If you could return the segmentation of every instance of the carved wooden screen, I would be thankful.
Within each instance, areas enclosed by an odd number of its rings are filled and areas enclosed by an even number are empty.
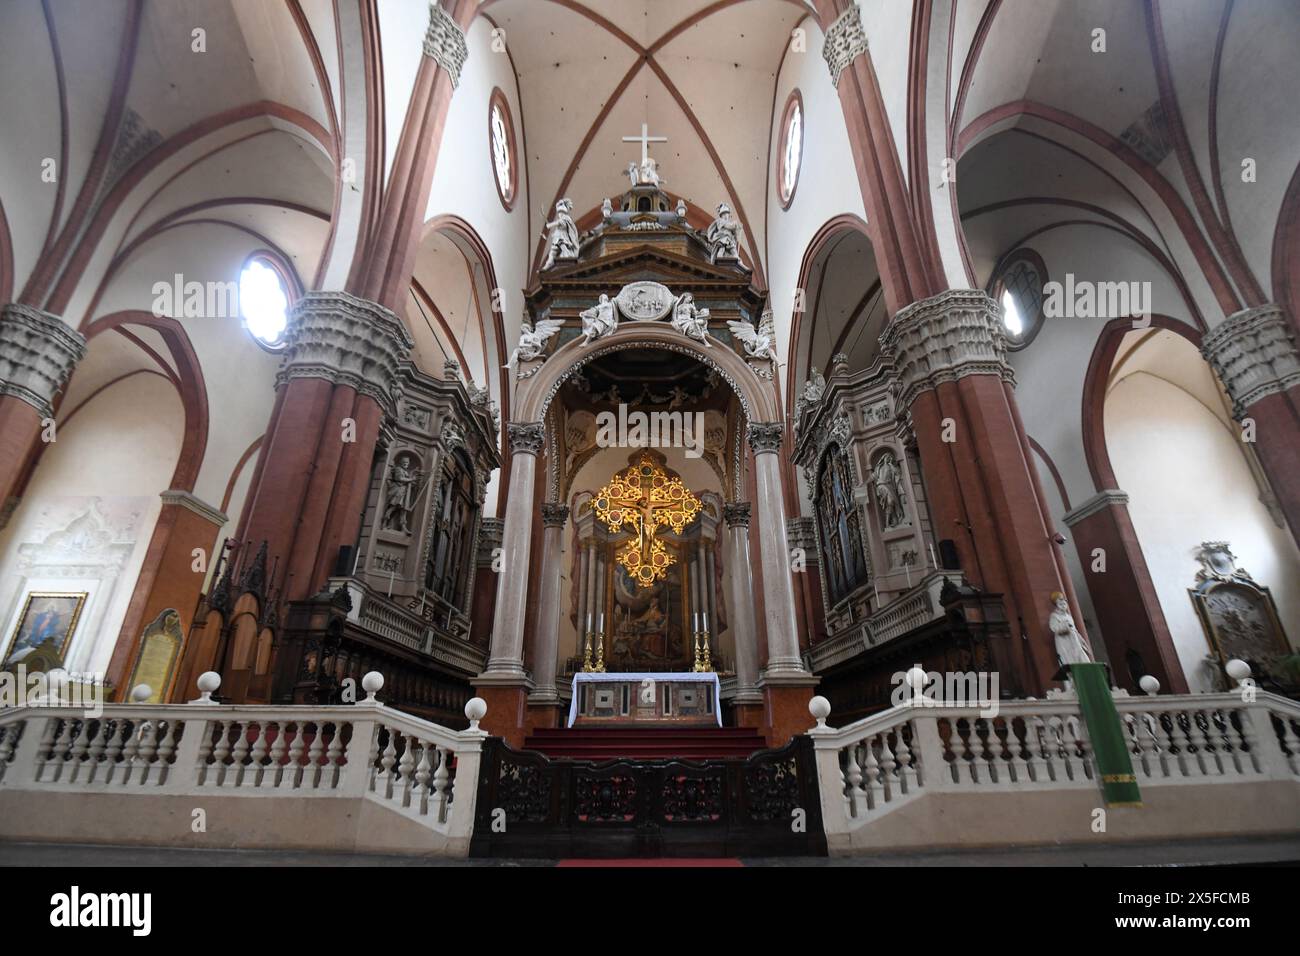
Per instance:
[[[426,567],[424,586],[444,601],[460,610],[468,573],[473,564],[473,532],[477,507],[471,469],[458,451],[450,457],[435,500],[433,541]]]
[[[860,518],[853,495],[847,460],[837,446],[832,446],[823,457],[815,494],[818,529],[826,576],[826,585],[832,604],[837,603],[867,580],[867,567],[862,545]]]

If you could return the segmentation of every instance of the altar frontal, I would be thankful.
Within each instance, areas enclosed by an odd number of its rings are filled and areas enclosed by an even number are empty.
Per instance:
[[[573,692],[567,726],[722,726],[719,706],[720,682],[716,673],[667,672],[663,673],[576,673],[573,677]]]

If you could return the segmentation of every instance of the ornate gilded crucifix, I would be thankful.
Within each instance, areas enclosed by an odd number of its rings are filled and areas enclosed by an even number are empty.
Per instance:
[[[639,587],[647,587],[662,576],[676,560],[655,533],[663,526],[680,535],[694,519],[701,508],[701,502],[678,478],[668,476],[650,454],[643,452],[636,463],[620,471],[597,494],[593,504],[596,514],[611,532],[619,532],[625,525],[637,535],[618,552],[617,560],[635,579]]]

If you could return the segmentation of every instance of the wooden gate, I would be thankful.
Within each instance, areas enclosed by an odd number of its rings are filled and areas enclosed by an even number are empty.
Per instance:
[[[812,740],[799,736],[783,748],[759,752],[750,757],[699,761],[622,759],[600,762],[552,759],[533,751],[515,751],[497,737],[486,741],[482,758],[471,856],[498,858],[569,858],[807,856],[826,854]]]

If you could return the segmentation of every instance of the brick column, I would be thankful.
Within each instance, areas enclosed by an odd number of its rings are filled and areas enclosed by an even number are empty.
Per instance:
[[[1066,593],[1082,631],[1073,589],[1033,467],[1019,420],[999,307],[982,291],[951,290],[900,309],[881,336],[882,353],[897,375],[899,406],[906,409],[917,440],[935,537],[954,540],[967,581],[986,592],[1002,596],[1014,638],[1029,637],[1014,665],[1021,669],[1019,685],[1029,693],[1041,693],[1058,668],[1053,638],[1047,623],[1055,591]]]
[[[274,585],[282,588],[284,601],[302,600],[320,590],[334,567],[340,546],[355,544],[368,493],[373,456],[383,416],[394,412],[399,364],[406,359],[413,342],[398,317],[385,307],[343,292],[309,292],[296,304],[290,316],[285,358],[277,379],[277,398],[267,438],[254,478],[239,537],[257,543],[267,541],[268,553],[281,562]]]
[[[1169,693],[1189,693],[1189,689],[1128,510],[1129,495],[1114,489],[1102,491],[1064,515],[1064,523],[1070,528],[1095,609],[1116,684],[1134,693],[1140,692],[1130,666],[1135,654],[1147,672],[1157,677]],[[1094,570],[1096,549],[1103,550],[1105,570]]]
[[[25,305],[12,303],[0,310],[0,530],[4,527],[16,506],[32,460],[40,441],[43,420],[54,418],[53,400],[63,390],[74,367],[86,354],[86,339],[55,315]]]
[[[1233,402],[1233,416],[1246,427],[1254,425],[1254,448],[1294,538],[1300,545],[1300,354],[1287,316],[1278,305],[1268,304],[1235,313],[1204,336],[1201,350]]]

